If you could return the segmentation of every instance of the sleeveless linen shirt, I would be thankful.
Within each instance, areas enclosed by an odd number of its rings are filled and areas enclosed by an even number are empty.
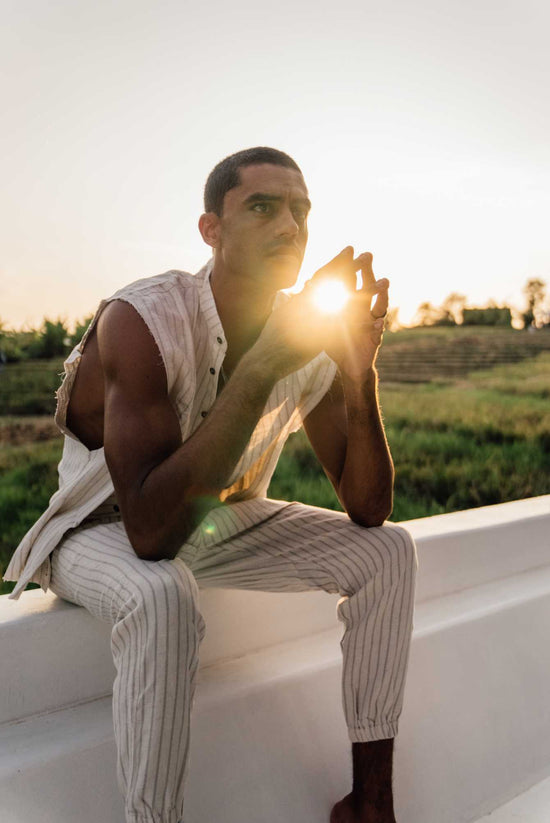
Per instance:
[[[88,450],[67,428],[66,417],[70,394],[86,340],[106,305],[113,300],[122,300],[131,304],[142,317],[158,348],[166,371],[169,397],[178,417],[183,441],[187,440],[201,423],[215,402],[220,371],[227,349],[225,335],[216,307],[209,279],[213,264],[211,260],[197,275],[175,270],[129,284],[101,303],[85,335],[64,363],[65,375],[57,394],[56,424],[64,436],[63,455],[58,467],[59,487],[50,500],[48,508],[23,538],[16,550],[4,575],[4,580],[18,580],[17,585],[8,597],[17,599],[29,581],[37,582],[47,592],[50,578],[50,554],[68,530],[77,526],[115,492],[102,449]],[[299,429],[303,421],[329,389],[336,372],[336,364],[323,352],[303,367],[275,384],[253,433],[230,478],[229,485],[219,497],[228,503],[264,496],[283,446],[289,434]],[[287,298],[280,292],[275,299],[274,308]]]

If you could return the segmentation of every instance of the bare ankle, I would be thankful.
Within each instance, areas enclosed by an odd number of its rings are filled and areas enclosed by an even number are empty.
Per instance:
[[[394,816],[392,782],[393,750],[394,739],[388,739],[364,743],[354,743],[352,747],[353,769],[353,777],[352,804],[359,813],[359,820],[367,822],[371,820],[385,823],[396,820]]]

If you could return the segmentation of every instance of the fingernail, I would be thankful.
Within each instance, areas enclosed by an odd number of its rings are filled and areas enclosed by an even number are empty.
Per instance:
[[[389,284],[389,280],[386,278],[382,278],[376,281],[377,285],[381,286],[385,286]]]

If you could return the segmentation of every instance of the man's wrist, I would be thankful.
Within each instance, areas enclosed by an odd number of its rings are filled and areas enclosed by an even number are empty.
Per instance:
[[[242,358],[237,369],[241,372],[246,375],[247,380],[261,392],[265,392],[269,393],[280,377],[276,362],[266,352],[260,351],[253,347]]]
[[[372,366],[364,370],[356,373],[351,373],[344,369],[340,368],[340,372],[345,394],[351,398],[353,396],[363,397],[367,394],[372,393],[376,394],[378,383],[378,375],[376,367]]]
[[[259,376],[257,377],[272,387],[273,385],[292,371],[289,366],[288,357],[282,349],[272,344],[267,344],[260,338],[246,354],[241,362],[249,369]]]

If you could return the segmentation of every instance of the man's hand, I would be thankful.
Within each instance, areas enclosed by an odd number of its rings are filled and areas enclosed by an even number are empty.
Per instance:
[[[301,368],[323,350],[329,331],[321,320],[322,319],[311,311],[311,304],[303,292],[292,297],[282,306],[271,313],[259,337],[251,351],[264,363],[267,371],[272,374],[275,381]]]
[[[302,292],[292,297],[284,306],[272,312],[256,344],[268,368],[272,368],[278,379],[300,368],[324,349],[340,368],[341,372],[353,378],[363,377],[373,365],[381,342],[385,315],[388,304],[388,280],[376,281],[372,270],[372,254],[366,252],[354,260],[352,247],[348,247],[317,272],[306,284]],[[340,280],[349,288],[350,298],[345,308],[335,315],[318,311],[312,298],[315,287],[319,282],[328,278]],[[356,291],[356,273],[360,269],[362,273],[363,287]],[[376,300],[371,312],[371,301],[375,294]]]
[[[346,306],[335,316],[322,315],[323,322],[329,322],[329,330],[324,348],[327,353],[337,364],[342,374],[354,380],[363,378],[374,365],[382,339],[384,324],[384,317],[388,308],[388,295],[389,281],[385,278],[376,281],[372,266],[373,255],[367,251],[354,259],[352,247],[347,247],[329,263],[317,272],[304,288],[304,294],[310,294],[319,281],[328,277],[340,280],[349,288],[351,296]],[[362,287],[356,291],[356,273],[360,269],[362,276]],[[371,309],[372,299],[376,296],[374,303]]]

